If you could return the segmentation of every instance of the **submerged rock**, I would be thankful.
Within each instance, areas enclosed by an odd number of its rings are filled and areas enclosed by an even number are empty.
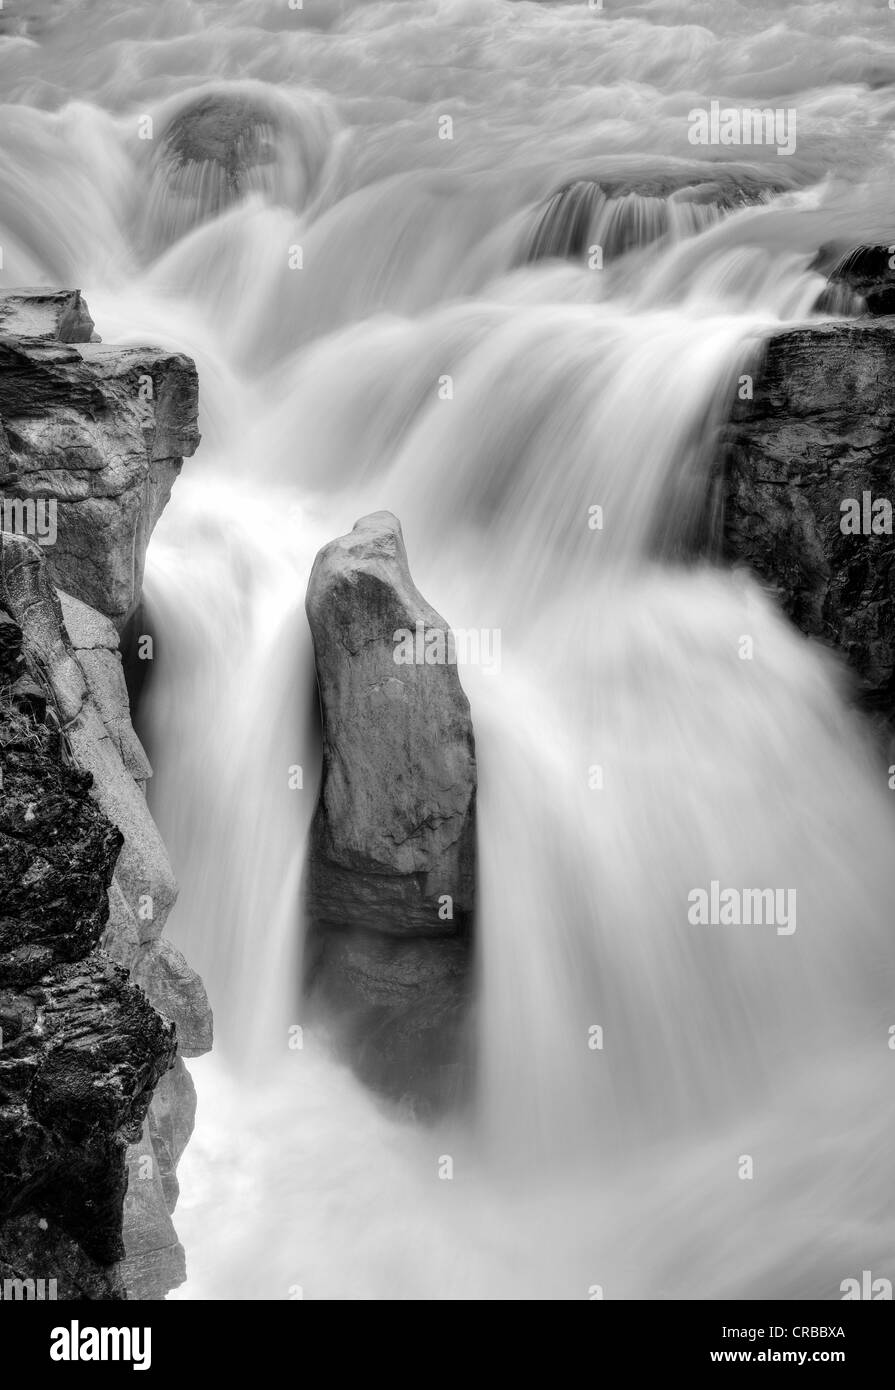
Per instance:
[[[537,210],[536,219],[525,240],[520,257],[524,261],[536,261],[547,257],[584,258],[593,242],[608,259],[650,244],[669,234],[694,233],[728,212],[764,201],[783,187],[746,172],[717,171],[696,175],[691,172],[644,176],[593,176],[574,179],[560,187]]]
[[[359,521],[352,532],[323,548],[315,562],[308,587],[307,610],[314,642],[323,724],[323,777],[310,840],[306,891],[310,927],[306,963],[308,990],[333,1020],[360,1072],[377,1087],[442,1104],[458,1086],[463,1050],[463,1021],[469,994],[469,954],[474,897],[476,769],[471,719],[455,665],[396,664],[396,636],[403,630],[450,630],[412,584],[399,521],[382,511]]]
[[[166,108],[160,138],[152,144],[149,196],[150,213],[145,231],[156,250],[194,228],[230,209],[254,192],[269,202],[297,210],[302,207],[329,145],[328,128],[322,106],[309,94],[292,90],[289,96],[256,82],[221,83]]]
[[[278,122],[268,102],[261,98],[242,93],[211,92],[195,99],[172,119],[162,138],[162,156],[176,169],[211,167],[219,173],[221,197],[238,198],[250,188],[250,174],[260,166],[272,164],[276,157],[275,139],[278,128]]]
[[[862,703],[895,718],[895,541],[891,528],[850,535],[843,531],[843,503],[863,504],[864,494],[895,504],[895,334],[891,325],[864,319],[781,331],[769,340],[754,374],[754,400],[736,402],[725,442],[723,469],[723,546],[728,558],[747,562],[775,591],[781,605],[800,629],[842,651],[858,677]]]
[[[828,285],[821,295],[815,307],[818,312],[862,314],[866,313],[875,316],[895,315],[895,268],[892,264],[893,256],[890,246],[849,246],[835,243],[822,247],[810,268],[828,276]]]

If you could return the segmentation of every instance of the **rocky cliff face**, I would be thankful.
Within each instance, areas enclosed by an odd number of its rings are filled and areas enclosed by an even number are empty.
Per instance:
[[[469,708],[454,664],[397,664],[396,632],[450,631],[412,584],[399,522],[383,511],[360,520],[351,533],[329,544],[317,557],[309,582],[307,609],[314,642],[323,724],[323,780],[311,835],[306,883],[310,930],[307,952],[307,988],[329,1017],[362,1075],[378,1088],[443,1105],[459,1089],[463,1050],[463,1020],[469,994],[469,954],[475,882],[475,755]]]
[[[781,605],[803,632],[841,650],[856,674],[860,699],[867,708],[895,717],[895,546],[891,517],[886,531],[884,509],[877,509],[874,528],[854,534],[843,531],[843,504],[850,499],[863,507],[865,498],[895,500],[895,327],[891,320],[864,319],[783,331],[770,338],[754,376],[754,400],[737,401],[723,449],[723,548],[729,558],[747,562],[775,591]]]
[[[7,1278],[56,1278],[58,1297],[112,1297],[120,1288],[110,1268],[123,1254],[121,1215],[126,1182],[126,1146],[139,1135],[156,1083],[175,1058],[174,1028],[157,1013],[124,971],[97,948],[109,918],[108,892],[123,837],[91,797],[92,775],[76,766],[51,698],[41,711],[21,695],[28,683],[41,690],[42,675],[23,643],[21,629],[5,614],[5,667],[0,686],[0,885],[0,1275]]]
[[[147,544],[184,459],[198,446],[197,411],[198,384],[194,364],[184,356],[159,349],[109,347],[84,339],[89,316],[78,294],[18,291],[0,298],[0,486],[6,504],[29,508],[45,545],[53,583],[108,616],[120,631],[139,602]],[[54,324],[64,338],[50,337]]]
[[[46,1192],[23,1171],[9,1168],[6,1206],[0,1205],[0,1253],[21,1272],[32,1258],[32,1277],[54,1275],[53,1251],[84,1297],[106,1296],[126,1286],[133,1297],[158,1297],[184,1278],[184,1258],[169,1216],[178,1195],[175,1170],[195,1113],[195,1092],[174,1044],[184,1056],[197,1055],[211,1046],[211,1017],[202,983],[161,931],[177,893],[172,869],[144,797],[151,768],[131,724],[116,627],[138,600],[145,544],[165,487],[156,487],[180,467],[179,448],[197,441],[195,368],[183,357],[106,349],[101,374],[67,357],[68,395],[52,331],[83,336],[93,325],[79,296],[66,292],[20,292],[0,300],[0,328],[14,322],[19,337],[0,340],[0,399],[18,403],[7,432],[11,460],[28,465],[34,493],[17,470],[2,480],[2,498],[58,500],[58,535],[0,535],[0,661],[20,734],[25,715],[57,732],[59,748],[45,750],[81,788],[81,801],[108,833],[105,859],[97,853],[85,860],[76,883],[93,894],[94,914],[69,920],[65,900],[75,900],[62,873],[78,846],[71,816],[59,829],[59,855],[37,872],[12,855],[0,860],[0,904],[21,902],[24,915],[15,947],[0,938],[0,969],[18,981],[16,951],[45,965],[82,963],[50,1001],[60,1030],[44,1037],[49,1073],[64,1060],[67,1030],[74,1029],[93,1062],[90,1097],[99,1106],[105,1089],[123,1098],[117,1111],[107,1104],[94,1125],[82,1194],[105,1193],[101,1241],[91,1244],[73,1216],[55,1219]],[[44,885],[57,904],[64,935],[43,945],[32,916],[38,885]],[[29,1153],[26,1100],[20,1099],[8,1132],[8,1151]],[[132,371],[152,361],[159,372],[142,406],[125,398],[140,386]],[[67,1092],[77,1101],[78,1073],[62,1067],[54,1095],[60,1108]],[[60,1163],[79,1136],[51,1115]],[[83,509],[65,526],[66,506],[85,486],[101,507]],[[4,517],[16,533],[28,528],[29,513],[18,509]],[[41,329],[50,353],[20,336],[27,325]],[[86,569],[80,557],[81,540],[97,562]],[[93,432],[95,453],[82,450],[83,431]],[[63,573],[81,597],[57,588]],[[102,612],[83,601],[84,592],[94,593]],[[117,479],[126,483],[118,494],[104,490]],[[122,1201],[129,1180],[122,1244]]]

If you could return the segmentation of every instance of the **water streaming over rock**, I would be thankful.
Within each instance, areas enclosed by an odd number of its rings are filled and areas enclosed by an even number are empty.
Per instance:
[[[218,1051],[197,1064],[200,1123],[183,1163],[178,1223],[191,1270],[184,1296],[439,1298],[589,1297],[836,1296],[841,1278],[891,1258],[894,1225],[885,1155],[894,1131],[881,1083],[891,982],[892,814],[880,766],[846,704],[837,662],[804,644],[749,578],[679,565],[681,542],[703,504],[718,426],[768,331],[810,314],[826,282],[814,264],[821,245],[889,240],[895,48],[885,7],[617,4],[607,8],[487,1],[167,4],[35,6],[20,24],[6,6],[0,67],[11,101],[0,112],[4,283],[77,283],[107,341],[158,341],[192,353],[200,367],[204,445],[184,471],[150,547],[146,592],[158,653],[141,719],[156,771],[151,800],[182,885],[171,929],[205,979],[217,1014]],[[401,517],[416,585],[455,627],[501,629],[502,671],[463,670],[476,728],[480,781],[478,1070],[471,1112],[428,1128],[382,1106],[310,1035],[291,1051],[289,1026],[300,1023],[301,864],[319,764],[304,588],[317,547],[378,507]],[[798,107],[797,154],[693,148],[686,113],[720,93],[729,101]],[[798,931],[690,925],[687,894],[713,880],[797,889]],[[755,1155],[757,1181],[737,1181],[739,1154]],[[442,1154],[454,1157],[454,1181],[436,1176]],[[756,660],[738,659],[742,634],[753,637]],[[591,243],[604,247],[602,270],[586,263]]]

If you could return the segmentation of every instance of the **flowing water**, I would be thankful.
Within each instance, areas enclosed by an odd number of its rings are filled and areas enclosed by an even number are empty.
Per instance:
[[[895,17],[883,4],[513,3],[509,0],[307,0],[36,3],[3,7],[2,282],[79,285],[106,342],[156,342],[191,353],[200,369],[203,446],[186,465],[150,547],[145,588],[158,652],[141,718],[156,772],[151,801],[182,886],[168,929],[206,981],[217,1018],[215,1053],[192,1064],[201,1108],[183,1164],[177,1222],[190,1273],[177,1297],[386,1298],[838,1297],[840,1281],[867,1268],[892,1278],[895,1222],[890,1195],[893,821],[884,763],[851,713],[838,662],[801,640],[749,577],[676,561],[688,522],[702,509],[717,429],[768,332],[811,315],[825,280],[810,267],[820,246],[888,242],[894,216]],[[316,549],[380,507],[401,517],[416,585],[455,627],[500,629],[501,671],[464,667],[480,759],[477,1069],[471,1112],[431,1127],[376,1100],[309,1031],[299,1050],[300,876],[320,759],[304,592]],[[797,110],[796,153],[690,145],[687,115],[714,100]],[[689,924],[688,893],[711,883],[797,889],[798,930]],[[256,113],[234,168],[177,160],[167,135],[172,119],[206,97],[205,139],[235,102]]]

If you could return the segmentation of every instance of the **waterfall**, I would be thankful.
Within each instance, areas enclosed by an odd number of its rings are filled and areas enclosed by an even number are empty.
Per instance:
[[[685,560],[686,543],[704,510],[720,427],[770,331],[809,319],[827,282],[815,266],[821,245],[888,241],[894,201],[872,160],[891,159],[886,88],[854,87],[884,40],[885,7],[839,35],[830,8],[782,7],[775,37],[754,38],[741,7],[723,2],[657,30],[641,4],[598,18],[585,7],[483,0],[353,4],[113,5],[43,16],[0,59],[14,104],[2,108],[3,283],[77,283],[106,341],[156,341],[192,354],[200,370],[203,446],[179,479],[148,551],[145,596],[157,652],[139,720],[156,771],[149,796],[182,890],[168,930],[204,977],[216,1015],[216,1052],[190,1065],[199,1087],[199,1126],[182,1163],[177,1224],[190,1267],[184,1297],[524,1298],[649,1297],[835,1297],[841,1277],[890,1253],[895,1235],[885,1154],[895,1128],[882,1099],[891,980],[892,808],[878,757],[849,703],[839,660],[805,642],[752,577]],[[424,1126],[367,1093],[313,1031],[293,1050],[289,1030],[301,1025],[301,872],[320,764],[312,653],[302,604],[315,552],[366,512],[384,507],[401,517],[415,584],[453,626],[502,631],[502,673],[464,668],[479,757],[478,1061],[471,1112]],[[797,83],[815,130],[791,160],[715,151],[711,168],[686,141],[686,111],[725,82],[737,100],[782,101]],[[795,889],[798,930],[691,923],[688,894],[713,882]],[[241,173],[213,146],[200,158],[164,132],[198,109],[197,138],[231,112]],[[752,1154],[762,1181],[738,1183],[737,1157]],[[797,36],[805,62],[797,75],[782,55]],[[454,1158],[454,1182],[436,1176],[443,1154]],[[602,268],[586,262],[592,241],[607,253]]]

